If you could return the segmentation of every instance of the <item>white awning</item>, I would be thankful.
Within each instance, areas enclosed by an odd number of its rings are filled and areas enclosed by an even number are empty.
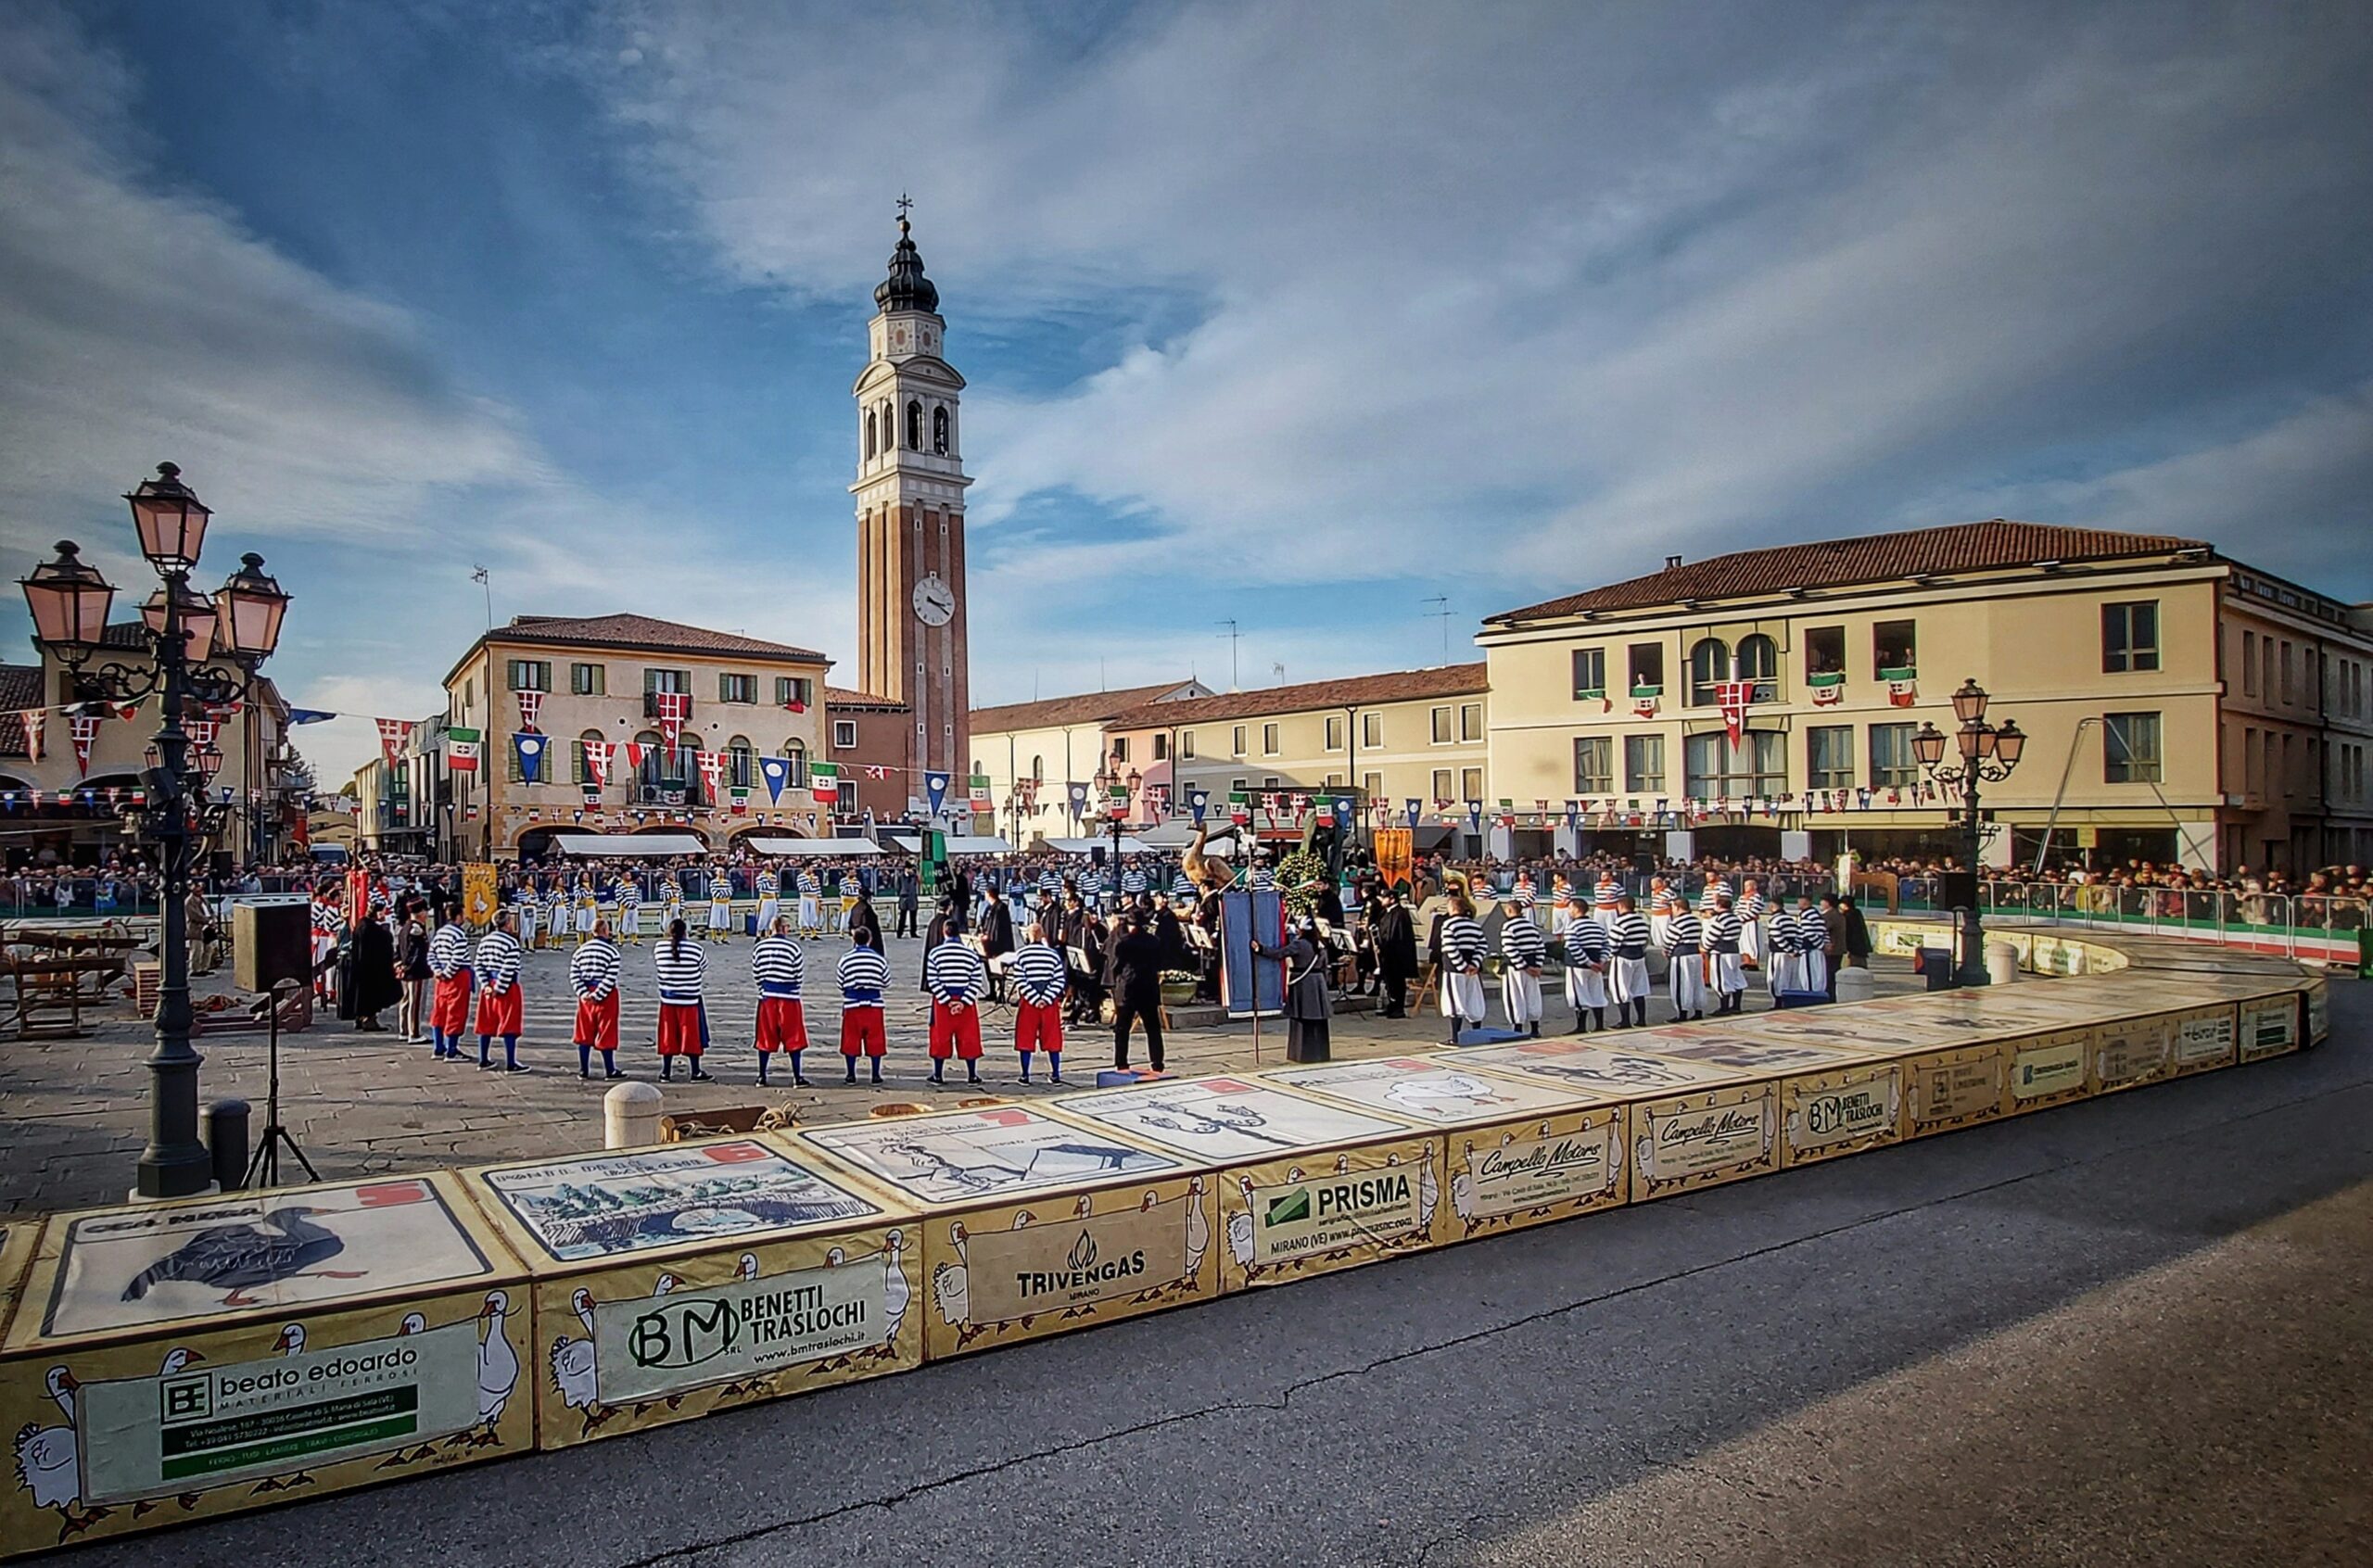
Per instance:
[[[1109,850],[1112,847],[1112,840],[1108,836],[1097,838],[1058,838],[1046,841],[1047,847],[1060,853],[1085,854],[1098,848]],[[1133,854],[1152,853],[1155,847],[1132,835],[1124,834],[1120,841],[1121,854]]]
[[[1011,847],[1002,837],[951,835],[945,838],[945,850],[950,854],[1002,854],[1013,853]],[[882,837],[897,847],[908,853],[920,853],[920,840],[919,836],[900,833],[883,833]]]
[[[857,857],[875,855],[882,853],[881,846],[869,839],[844,837],[806,838],[783,836],[752,836],[739,841],[759,854],[776,856],[826,857]]]
[[[639,834],[569,834],[554,837],[552,846],[565,855],[576,857],[647,857],[704,856],[710,853],[695,835],[680,833],[642,833]]]
[[[1156,851],[1179,851],[1192,844],[1196,829],[1191,821],[1178,820],[1164,823],[1145,831],[1138,840],[1146,848]],[[1214,837],[1206,843],[1203,853],[1212,857],[1226,858],[1236,853],[1233,830],[1225,824],[1216,823],[1212,825]]]

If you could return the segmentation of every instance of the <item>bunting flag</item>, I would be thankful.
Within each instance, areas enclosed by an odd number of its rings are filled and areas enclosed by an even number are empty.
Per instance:
[[[1466,804],[1467,819],[1470,831],[1479,836],[1481,830],[1482,804],[1481,801],[1468,801]]]
[[[1083,782],[1070,782],[1065,786],[1072,816],[1075,821],[1084,820],[1086,814],[1089,791],[1089,786]]]
[[[1569,832],[1580,832],[1581,803],[1579,800],[1568,800],[1566,803],[1566,822]]]
[[[42,708],[23,710],[19,715],[24,729],[30,759],[36,762],[44,759],[44,742],[46,713]]]
[[[690,711],[690,696],[686,693],[663,691],[653,694],[655,712],[664,743],[672,750],[678,746],[681,731]]]
[[[523,782],[530,785],[539,783],[547,742],[546,738],[535,733],[518,733],[513,737]]]
[[[291,708],[288,713],[287,723],[291,726],[310,725],[329,721],[341,715],[334,712],[303,708]]]
[[[1716,689],[1717,702],[1730,742],[1734,746],[1741,741],[1747,708],[1753,697],[1753,683],[1745,680],[1729,679],[1718,683]]]
[[[840,790],[839,769],[837,764],[818,763],[811,765],[808,771],[812,797],[817,804],[837,805]]]
[[[715,803],[719,795],[726,758],[722,752],[715,750],[694,751],[693,756],[711,804]]]
[[[183,727],[193,751],[201,751],[214,744],[222,727],[222,721],[210,718],[197,718],[184,720]]]
[[[75,714],[69,718],[70,733],[81,777],[87,777],[90,760],[91,747],[102,720],[94,715]]]
[[[538,690],[523,689],[514,693],[517,700],[523,730],[539,733],[539,718],[547,693]]]
[[[1424,803],[1420,799],[1409,798],[1404,800],[1404,813],[1408,827],[1413,830],[1418,825],[1423,813]]]
[[[1228,798],[1231,822],[1238,826],[1248,825],[1250,818],[1249,800],[1245,791],[1230,791]]]
[[[1635,685],[1631,691],[1635,715],[1643,718],[1653,718],[1657,714],[1662,687],[1658,685]]]
[[[890,770],[885,765],[864,765],[863,769],[863,777],[869,780],[886,780]]]
[[[414,727],[412,721],[386,718],[374,719],[385,758],[391,771],[400,765],[400,749],[409,739]]]
[[[1839,705],[1842,702],[1845,689],[1845,675],[1841,672],[1821,672],[1807,676],[1807,686],[1810,689],[1813,704],[1821,706]]]
[[[779,756],[766,756],[757,760],[761,779],[768,792],[770,803],[780,804],[782,790],[788,785],[790,769],[789,759]]]
[[[1336,821],[1347,828],[1353,825],[1352,801],[1348,797],[1338,797],[1335,802]]]
[[[1911,707],[1917,700],[1916,673],[1911,667],[1880,670],[1880,677],[1887,682],[1889,704],[1898,707]]]
[[[476,728],[455,727],[449,729],[447,737],[447,761],[449,769],[453,772],[475,773],[479,770],[482,752],[482,732]]]
[[[628,742],[623,744],[623,752],[629,771],[640,773],[649,748],[641,743]]]
[[[730,812],[734,815],[746,815],[749,809],[748,799],[750,791],[747,786],[735,786],[730,792]]]
[[[614,753],[612,744],[596,740],[580,740],[585,760],[589,790],[597,791],[607,788]]]
[[[1210,790],[1201,789],[1189,790],[1187,800],[1193,824],[1199,826],[1204,822],[1210,798]]]

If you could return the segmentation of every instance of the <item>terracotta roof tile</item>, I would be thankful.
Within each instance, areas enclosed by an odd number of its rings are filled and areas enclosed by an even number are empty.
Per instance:
[[[970,716],[970,730],[974,735],[1099,723],[1123,711],[1158,702],[1167,694],[1192,683],[1182,679],[1148,686],[1074,695],[973,710]]]
[[[1747,550],[1714,557],[1491,616],[1486,625],[1553,619],[1592,612],[1635,611],[1680,602],[1770,595],[1799,588],[1834,588],[1906,579],[1915,575],[1997,570],[2048,561],[2073,562],[2118,559],[2210,548],[2193,538],[1995,520]]]
[[[1224,722],[1242,717],[1486,693],[1489,686],[1486,663],[1472,663],[1269,688],[1140,707],[1113,714],[1109,727],[1115,729],[1169,727],[1189,724]]]
[[[910,704],[884,696],[827,685],[823,689],[823,700],[827,707],[867,708],[887,711],[906,711]]]
[[[23,724],[18,714],[24,710],[45,705],[42,666],[0,664],[0,754],[14,756],[30,755]]]
[[[829,664],[825,655],[810,650],[628,613],[584,617],[519,616],[487,636],[492,641],[533,645],[600,647]]]

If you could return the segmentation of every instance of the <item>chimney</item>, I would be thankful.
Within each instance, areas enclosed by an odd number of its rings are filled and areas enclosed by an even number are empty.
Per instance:
[[[1680,554],[1667,555],[1665,562],[1665,569],[1669,571],[1677,569],[1681,565],[1682,558]]]

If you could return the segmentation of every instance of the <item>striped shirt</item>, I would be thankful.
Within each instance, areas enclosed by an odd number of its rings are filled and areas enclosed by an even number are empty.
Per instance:
[[[1036,886],[1042,900],[1054,900],[1060,895],[1061,883],[1060,879],[1051,869],[1041,873],[1037,879]]]
[[[517,982],[523,953],[521,943],[509,932],[497,929],[479,941],[475,951],[473,965],[477,986],[498,995],[506,993]]]
[[[620,900],[624,908],[630,910],[639,909],[642,900],[641,891],[637,881],[628,878],[622,882],[620,890]]]
[[[1171,884],[1171,892],[1174,898],[1184,898],[1191,895],[1194,891],[1194,883],[1181,871],[1174,875]]]
[[[470,967],[471,946],[465,930],[459,923],[450,921],[438,929],[430,942],[427,957],[430,969],[440,980],[453,978]]]
[[[810,869],[802,872],[797,880],[800,894],[804,897],[820,897],[822,891],[822,880],[816,871]]]
[[[663,944],[654,951],[654,964],[661,1002],[678,1005],[692,1005],[700,1002],[708,964],[705,948],[698,942],[689,940]]]
[[[762,900],[772,900],[779,897],[780,887],[780,878],[772,870],[762,870],[755,879],[755,896]]]
[[[544,901],[548,921],[556,927],[568,908],[568,899],[564,888],[556,882],[547,893]]]
[[[925,964],[925,984],[937,1003],[971,1002],[986,989],[987,974],[982,955],[962,941],[947,941],[933,949]]]
[[[1704,926],[1699,917],[1684,908],[1670,917],[1663,943],[1664,951],[1670,955],[1694,954],[1703,950]]]
[[[869,947],[853,947],[837,964],[835,973],[836,981],[843,994],[844,1007],[880,1007],[889,977],[886,959],[881,952]]]
[[[1742,925],[1735,914],[1726,910],[1719,910],[1706,921],[1707,951],[1718,954],[1737,954],[1740,949]]]
[[[1123,892],[1133,896],[1148,891],[1148,881],[1145,874],[1141,869],[1132,866],[1122,874],[1121,888]]]
[[[1752,920],[1761,917],[1767,911],[1767,902],[1759,891],[1748,891],[1741,895],[1734,904],[1735,912],[1743,920]]]
[[[1602,912],[1611,912],[1616,908],[1621,891],[1620,884],[1610,875],[1603,875],[1596,882],[1594,891],[1594,902],[1596,908]]]
[[[1439,944],[1444,966],[1460,972],[1478,972],[1489,948],[1482,926],[1473,917],[1455,914],[1444,917],[1439,928]]]
[[[1727,881],[1718,877],[1708,881],[1701,893],[1698,907],[1700,914],[1710,914],[1714,908],[1718,897],[1729,893],[1730,890]]]
[[[708,901],[713,904],[730,904],[733,896],[730,873],[720,867],[708,875]]]
[[[596,937],[579,945],[571,958],[568,973],[572,985],[582,997],[597,1002],[605,1000],[615,993],[619,969],[619,949],[607,939]]]
[[[804,954],[800,943],[787,935],[771,934],[761,938],[755,945],[752,954],[752,970],[762,996],[798,999],[801,994],[804,974]]]
[[[1578,917],[1569,918],[1560,930],[1566,948],[1566,961],[1570,967],[1605,962],[1610,951],[1605,928],[1594,919]]]
[[[1009,973],[1022,1000],[1046,1006],[1061,999],[1068,989],[1068,968],[1065,955],[1057,948],[1042,942],[1022,946],[1012,957]]]
[[[1613,956],[1622,959],[1643,959],[1646,955],[1650,934],[1648,919],[1635,911],[1618,912],[1606,925]]]
[[[1512,967],[1530,969],[1540,967],[1546,957],[1546,938],[1540,927],[1530,917],[1512,915],[1504,924],[1502,937],[1502,954]]]

